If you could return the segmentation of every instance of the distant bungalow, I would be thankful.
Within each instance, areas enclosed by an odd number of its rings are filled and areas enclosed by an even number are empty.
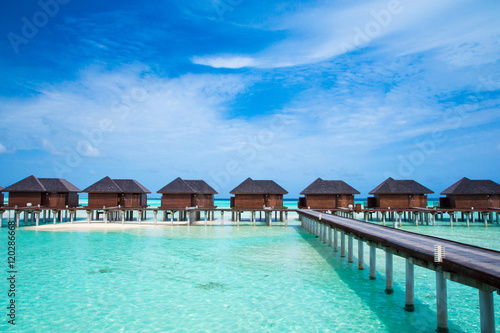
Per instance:
[[[390,177],[368,193],[374,195],[374,197],[367,197],[367,204],[368,208],[395,208],[406,209],[414,207],[418,207],[423,208],[427,207],[427,194],[435,193],[433,191],[413,180],[395,180]]]
[[[120,206],[124,208],[140,208],[147,207],[147,194],[151,193],[148,189],[135,180],[129,179],[112,179],[109,177],[105,177],[82,191],[88,194],[88,208],[116,207]]]
[[[38,178],[32,175],[2,190],[9,193],[8,207],[27,207],[29,203],[33,206],[38,206],[54,208],[77,207],[79,198],[78,193],[80,189],[64,179],[54,178]]]
[[[361,193],[343,181],[339,180],[325,180],[318,178],[301,192],[299,193],[306,196],[304,197],[300,197],[299,200],[298,208],[323,209],[327,209],[348,208],[350,205],[354,206],[354,194],[359,194]]]
[[[210,208],[217,208],[214,205],[214,194],[219,194],[212,187],[202,180],[184,180],[178,177],[157,192],[162,194],[160,209],[184,209],[187,207]]]
[[[280,208],[287,208],[283,206],[283,195],[289,193],[272,180],[254,180],[248,178],[230,192],[235,197],[231,197],[231,202],[230,204],[231,208],[240,209],[261,209],[265,207]]]
[[[447,196],[444,198],[440,198],[440,207],[443,208],[468,209],[474,208],[475,209],[500,208],[500,185],[492,180],[471,180],[465,177],[464,177],[440,193]]]
[[[4,194],[2,193],[4,189],[1,185],[0,188],[0,207],[4,206]]]

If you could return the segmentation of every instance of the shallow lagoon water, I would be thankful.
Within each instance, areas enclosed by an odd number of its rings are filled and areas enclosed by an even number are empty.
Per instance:
[[[356,263],[349,264],[330,248],[320,243],[318,239],[299,227],[296,220],[290,227],[216,226],[164,227],[115,231],[89,231],[55,232],[18,229],[17,331],[52,332],[123,331],[234,332],[433,332],[436,324],[434,272],[416,267],[415,301],[417,310],[413,313],[404,312],[404,259],[394,257],[395,295],[385,295],[384,252],[377,251],[377,281],[368,280],[368,270],[358,271]],[[448,281],[449,328],[453,332],[477,332],[479,328],[479,307],[477,290]],[[498,249],[500,245],[500,228],[427,226],[404,226],[406,230],[421,232]],[[495,294],[495,314],[500,313],[500,297]],[[0,325],[0,330],[11,329],[4,319]],[[6,239],[6,229],[2,228],[2,238]],[[8,289],[5,281],[2,289]],[[497,315],[497,331],[500,326]]]

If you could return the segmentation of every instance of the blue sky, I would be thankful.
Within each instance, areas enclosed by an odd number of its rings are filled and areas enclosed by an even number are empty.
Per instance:
[[[282,2],[235,0],[177,1],[71,1],[65,0],[5,1],[1,15],[0,70],[0,185],[7,186],[29,175],[66,178],[82,189],[105,176],[136,179],[154,192],[175,178],[204,179],[220,192],[220,197],[229,197],[228,192],[247,177],[276,180],[294,197],[316,178],[344,180],[362,192],[362,197],[387,177],[416,180],[438,193],[462,177],[500,181],[500,3],[496,1],[304,1]]]

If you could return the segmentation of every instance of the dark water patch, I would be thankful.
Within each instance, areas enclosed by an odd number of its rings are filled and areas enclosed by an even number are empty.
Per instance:
[[[196,287],[198,289],[209,290],[214,290],[225,291],[228,289],[227,286],[221,283],[217,282],[210,282],[206,284],[197,284]]]

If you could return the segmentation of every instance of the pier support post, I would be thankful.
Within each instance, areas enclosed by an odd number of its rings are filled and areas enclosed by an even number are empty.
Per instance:
[[[334,242],[333,241],[334,248],[334,252],[338,252],[338,232],[336,228],[333,230]]]
[[[436,291],[437,313],[437,332],[448,332],[448,323],[447,302],[447,291],[446,280],[443,271],[436,271]]]
[[[39,212],[35,212],[36,227],[37,226],[39,226],[40,218],[40,212],[38,211]]]
[[[353,263],[353,237],[354,236],[350,235],[348,237],[348,263]]]
[[[57,217],[57,211],[55,210],[52,211],[53,215],[53,224],[56,224],[57,220],[56,221]]]
[[[223,227],[224,223],[224,211],[221,211],[221,227]]]
[[[386,288],[385,290],[386,294],[392,294],[393,292],[393,254],[386,252]]]
[[[488,227],[487,214],[483,214],[484,226],[487,227]]]
[[[405,295],[405,310],[409,312],[413,312],[414,310],[414,265],[410,260],[410,258],[406,258],[406,283],[405,288],[406,286]]]
[[[370,280],[375,280],[376,278],[376,249],[374,246],[370,246],[370,266],[369,271],[370,269],[369,276]]]
[[[363,241],[360,239],[358,239],[358,269],[360,270],[364,270],[364,258]]]
[[[468,212],[464,214],[467,216],[465,216],[466,218],[466,227],[469,227],[470,223],[470,215]]]
[[[331,227],[328,227],[328,246],[331,247],[332,245],[332,231],[333,231]]]
[[[346,248],[345,245],[345,235],[344,231],[340,231],[341,237],[341,251],[340,255],[341,257],[345,257]]]
[[[489,291],[486,291],[479,289],[480,314],[480,320],[481,332],[495,332],[494,304],[493,297],[493,292]]]
[[[284,220],[285,224],[285,227],[289,226],[288,225],[288,212],[286,211],[284,212],[285,218],[285,222]]]
[[[154,215],[154,224],[156,227],[157,223],[157,219],[158,211],[155,210],[153,213]]]
[[[323,226],[323,244],[327,244],[327,237],[328,237],[327,233],[327,229],[329,229],[329,225],[328,227],[325,223]]]

